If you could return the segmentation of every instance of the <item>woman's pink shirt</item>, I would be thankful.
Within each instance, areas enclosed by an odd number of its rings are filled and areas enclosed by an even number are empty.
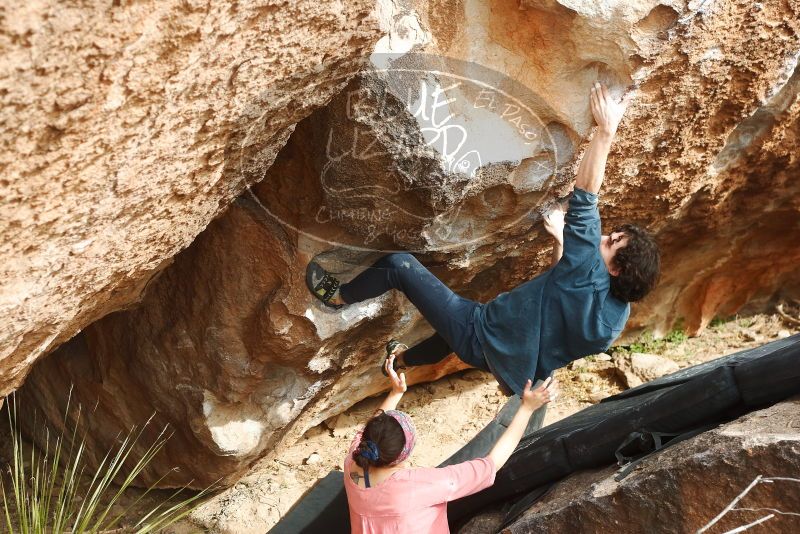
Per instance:
[[[447,502],[475,493],[492,485],[495,479],[495,467],[493,461],[487,457],[440,468],[404,469],[393,473],[388,479],[370,488],[363,488],[355,484],[349,476],[353,464],[352,453],[361,441],[361,431],[354,439],[344,463],[344,482],[348,500],[352,534],[418,534],[422,533],[441,534],[449,533],[446,510]]]

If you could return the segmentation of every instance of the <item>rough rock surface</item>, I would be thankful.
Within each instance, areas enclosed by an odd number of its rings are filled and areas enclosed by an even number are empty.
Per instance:
[[[551,491],[502,532],[509,534],[535,532],[578,532],[659,533],[696,532],[713,522],[706,531],[710,534],[725,532],[770,516],[756,528],[760,532],[797,532],[800,526],[800,430],[800,398],[796,397],[748,415],[671,447],[645,460],[621,482],[615,482],[616,467],[577,473],[556,484]],[[494,532],[501,529],[502,515],[495,509],[475,518],[458,532],[464,534]],[[717,517],[742,493],[741,499],[716,521]],[[747,488],[758,478],[758,482],[746,493]]]
[[[138,303],[149,279],[186,246],[249,184],[258,180],[285,143],[295,124],[338,92],[372,49],[380,34],[368,0],[335,3],[262,1],[245,3],[181,1],[105,2],[8,2],[0,7],[0,170],[0,280],[0,397],[19,387],[34,361],[106,314]],[[229,165],[235,154],[237,167]]]
[[[679,370],[678,364],[672,360],[668,358],[652,354],[640,353],[635,352],[628,354],[621,354],[614,358],[614,363],[620,376],[629,388],[636,387],[644,383]]]
[[[356,78],[330,105],[301,122],[261,182],[243,194],[148,286],[139,306],[96,322],[37,367],[24,391],[53,418],[67,397],[69,381],[76,383],[75,396],[87,406],[102,398],[102,410],[90,421],[94,452],[101,453],[117,432],[157,411],[157,422],[172,424],[177,433],[150,475],[178,465],[168,483],[231,481],[259,456],[386,385],[376,366],[389,336],[412,343],[429,332],[405,299],[393,294],[335,313],[313,304],[304,287],[304,265],[317,253],[332,268],[350,277],[384,249],[413,249],[438,275],[467,297],[485,300],[521,282],[548,263],[549,242],[540,228],[538,210],[564,192],[591,126],[586,93],[589,82],[600,77],[618,93],[635,80],[641,93],[624,121],[610,161],[601,209],[607,227],[631,219],[656,231],[664,249],[664,276],[660,288],[635,310],[631,330],[646,326],[662,330],[680,319],[691,331],[700,328],[717,313],[730,313],[752,299],[771,296],[781,287],[795,291],[800,254],[795,231],[800,223],[797,141],[800,107],[796,69],[800,39],[800,7],[797,3],[705,2],[524,2],[521,9],[507,2],[468,0],[461,2],[378,2],[378,18],[385,34],[375,48],[389,55],[373,57],[373,69]],[[474,87],[447,88],[446,80],[396,85],[381,69],[392,56],[405,69],[412,49],[492,66],[496,90],[527,88],[521,98],[529,115],[477,106],[488,96]],[[456,98],[451,111],[470,140],[451,151],[433,114],[413,116],[424,94]],[[437,369],[420,369],[413,380],[427,379],[459,367],[452,361]],[[230,157],[221,165],[238,169],[239,159]],[[410,102],[399,97],[415,86]]]

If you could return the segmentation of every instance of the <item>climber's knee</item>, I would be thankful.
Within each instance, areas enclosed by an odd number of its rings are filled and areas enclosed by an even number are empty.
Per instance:
[[[383,260],[388,266],[397,269],[409,269],[415,266],[418,262],[414,256],[408,253],[393,253],[384,257]]]

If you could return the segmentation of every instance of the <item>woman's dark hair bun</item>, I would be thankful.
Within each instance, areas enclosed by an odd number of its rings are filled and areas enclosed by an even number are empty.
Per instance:
[[[353,461],[363,469],[370,467],[379,467],[389,465],[400,455],[405,445],[405,436],[401,425],[392,417],[381,410],[367,422],[362,435],[362,439],[359,445],[353,452]],[[369,441],[377,445],[378,459],[374,460],[370,459],[371,453]]]

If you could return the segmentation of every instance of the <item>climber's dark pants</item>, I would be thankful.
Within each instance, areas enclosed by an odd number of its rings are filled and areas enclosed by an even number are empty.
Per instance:
[[[405,365],[414,366],[437,363],[453,352],[467,364],[486,371],[490,371],[474,330],[473,313],[479,303],[458,296],[429,271],[412,255],[405,253],[395,253],[383,257],[351,281],[340,288],[340,297],[349,304],[376,297],[392,289],[402,291],[436,331],[436,335],[407,350],[404,355]]]
[[[442,360],[454,351],[443,337],[435,332],[432,336],[418,343],[404,352],[404,359],[407,365],[412,366],[428,365],[437,363]]]

